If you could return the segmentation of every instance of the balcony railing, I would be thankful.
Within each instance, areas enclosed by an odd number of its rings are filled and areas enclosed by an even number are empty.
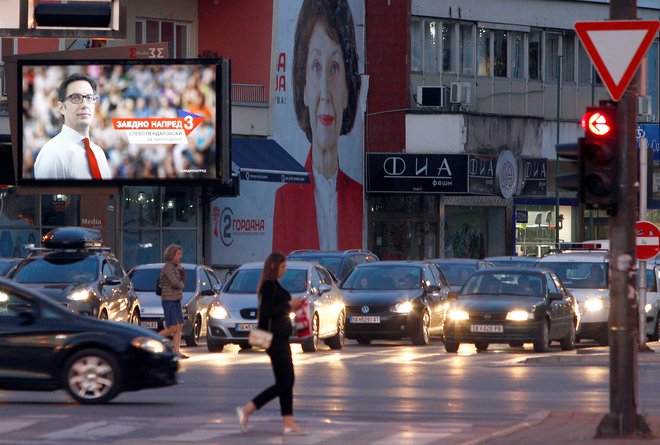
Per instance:
[[[235,104],[239,103],[246,104],[263,104],[267,103],[265,95],[265,86],[256,84],[240,84],[232,83],[231,87],[232,103]]]

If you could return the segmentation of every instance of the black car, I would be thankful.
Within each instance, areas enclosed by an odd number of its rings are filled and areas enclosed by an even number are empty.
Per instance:
[[[559,341],[563,350],[575,349],[576,333],[579,317],[576,311],[575,301],[554,272],[540,269],[524,268],[492,268],[475,272],[457,295],[454,291],[450,297],[451,301],[446,309],[446,318],[444,328],[444,343],[446,352],[457,352],[461,343],[474,343],[478,351],[485,351],[491,343],[507,343],[513,347],[521,347],[524,343],[532,342],[535,352],[546,352],[551,341]]]
[[[133,391],[176,384],[178,359],[170,348],[162,342],[162,338],[148,330],[122,323],[105,322],[73,313],[50,298],[5,279],[0,279],[0,389],[13,390],[53,390],[64,389],[79,403],[87,404],[107,402],[123,391]]]
[[[22,258],[0,258],[0,276],[6,276],[10,272],[13,267],[22,261]]]
[[[340,287],[344,295],[346,314],[345,338],[355,339],[361,344],[368,344],[374,339],[394,339],[411,338],[414,345],[427,345],[432,335],[442,336],[443,307],[451,288],[443,282],[439,271],[436,266],[428,262],[382,261],[356,266]]]
[[[35,251],[13,268],[7,277],[29,288],[44,293],[72,311],[95,318],[128,322],[135,324],[140,324],[140,306],[138,296],[133,290],[131,282],[119,262],[108,248],[102,246],[100,231],[76,227],[63,227],[53,230],[44,236],[42,244],[46,247]]]
[[[293,251],[287,256],[287,260],[317,262],[326,268],[336,277],[338,281],[342,281],[353,269],[356,265],[361,264],[379,261],[378,257],[368,250],[350,249],[351,250],[333,251],[307,250],[299,250]]]

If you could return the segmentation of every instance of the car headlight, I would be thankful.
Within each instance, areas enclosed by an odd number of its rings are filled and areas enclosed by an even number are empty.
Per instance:
[[[211,308],[209,312],[209,316],[214,319],[225,319],[229,318],[229,314],[227,310],[222,306],[220,305],[216,305]]]
[[[131,343],[133,347],[147,351],[154,354],[161,354],[166,351],[167,348],[165,344],[159,340],[148,337],[135,337]]]
[[[468,312],[463,310],[453,309],[448,312],[448,318],[453,321],[469,320],[469,314]]]
[[[413,310],[413,306],[412,302],[408,301],[404,301],[406,302],[400,302],[396,304],[389,309],[391,310],[389,311],[403,314],[407,314],[409,313]]]
[[[83,289],[76,291],[67,296],[67,299],[74,301],[83,301],[88,299],[90,295],[90,291],[87,289]]]
[[[506,320],[513,321],[524,321],[529,320],[534,318],[533,313],[527,311],[521,310],[515,310],[507,313]]]
[[[650,312],[653,306],[652,304],[648,303],[645,306],[645,311],[646,313]]]
[[[591,312],[596,312],[602,310],[604,306],[603,300],[599,298],[590,298],[592,299],[587,299],[584,304],[586,311]]]
[[[187,315],[188,311],[188,307],[186,306],[182,306],[182,311],[183,315]]]

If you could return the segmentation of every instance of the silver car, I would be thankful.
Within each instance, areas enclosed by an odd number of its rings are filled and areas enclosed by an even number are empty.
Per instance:
[[[186,274],[186,281],[183,293],[182,305],[184,321],[182,338],[188,346],[198,346],[200,339],[206,334],[206,316],[209,306],[217,300],[221,287],[221,283],[211,268],[202,265],[183,263]],[[155,288],[163,263],[153,263],[135,266],[128,274],[133,283],[134,290],[137,294],[142,308],[140,326],[150,329],[159,330],[164,329],[164,316],[160,296],[156,295]]]
[[[287,261],[287,271],[280,281],[283,287],[291,293],[293,298],[305,296],[310,304],[313,335],[301,340],[294,335],[290,341],[301,343],[304,352],[312,352],[317,350],[319,340],[323,340],[331,349],[342,349],[344,342],[345,310],[343,298],[332,275],[320,264],[298,261]],[[208,311],[207,349],[211,352],[221,352],[226,344],[238,344],[242,350],[252,347],[247,342],[249,331],[255,328],[257,324],[258,297],[256,291],[263,268],[263,262],[246,263],[236,270],[226,283],[220,295],[220,301]]]

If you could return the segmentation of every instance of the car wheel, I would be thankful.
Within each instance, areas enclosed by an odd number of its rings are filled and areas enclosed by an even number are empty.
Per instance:
[[[197,315],[193,324],[192,328],[192,332],[190,336],[185,337],[186,345],[190,347],[197,346],[201,343],[200,342],[202,327],[201,316]]]
[[[522,342],[512,342],[508,344],[510,345],[508,346],[513,347],[523,347],[524,343]]]
[[[538,339],[533,343],[533,347],[535,352],[547,352],[549,345],[549,329],[547,320],[544,320],[541,327]]]
[[[239,343],[239,348],[242,350],[248,350],[253,348],[253,346],[248,343]]]
[[[137,325],[139,326],[141,320],[140,313],[139,309],[135,309],[132,314],[129,321],[130,324]]]
[[[74,353],[65,363],[62,376],[64,389],[78,402],[84,404],[98,404],[107,402],[117,396],[121,387],[121,372],[116,359],[113,355],[105,351],[97,349],[86,349]]]
[[[415,345],[428,345],[430,341],[430,316],[427,310],[423,310],[422,316],[420,318],[418,327],[416,332],[412,339],[412,343]]]
[[[333,350],[337,350],[342,349],[345,342],[345,316],[344,312],[340,312],[337,321],[337,333],[333,336],[325,340],[326,345],[327,345]]]
[[[303,352],[314,352],[318,349],[319,333],[319,319],[317,314],[312,315],[312,335],[304,340],[302,343],[302,348]]]
[[[575,335],[576,337],[575,325],[571,321],[569,331],[566,337],[560,341],[560,345],[562,350],[566,351],[575,350]]]
[[[487,351],[488,347],[489,347],[489,343],[483,342],[478,342],[474,344],[478,352],[482,352]]]
[[[655,326],[652,335],[648,336],[649,341],[656,341],[660,340],[660,326],[659,328],[660,322],[660,313],[658,313],[657,315],[656,313]]]
[[[372,340],[369,338],[361,337],[356,339],[359,345],[370,345]]]
[[[216,353],[222,352],[224,347],[224,344],[220,343],[218,343],[207,340],[207,349],[209,352]]]
[[[449,353],[455,353],[459,350],[460,343],[456,342],[445,341],[444,344],[445,351]]]

